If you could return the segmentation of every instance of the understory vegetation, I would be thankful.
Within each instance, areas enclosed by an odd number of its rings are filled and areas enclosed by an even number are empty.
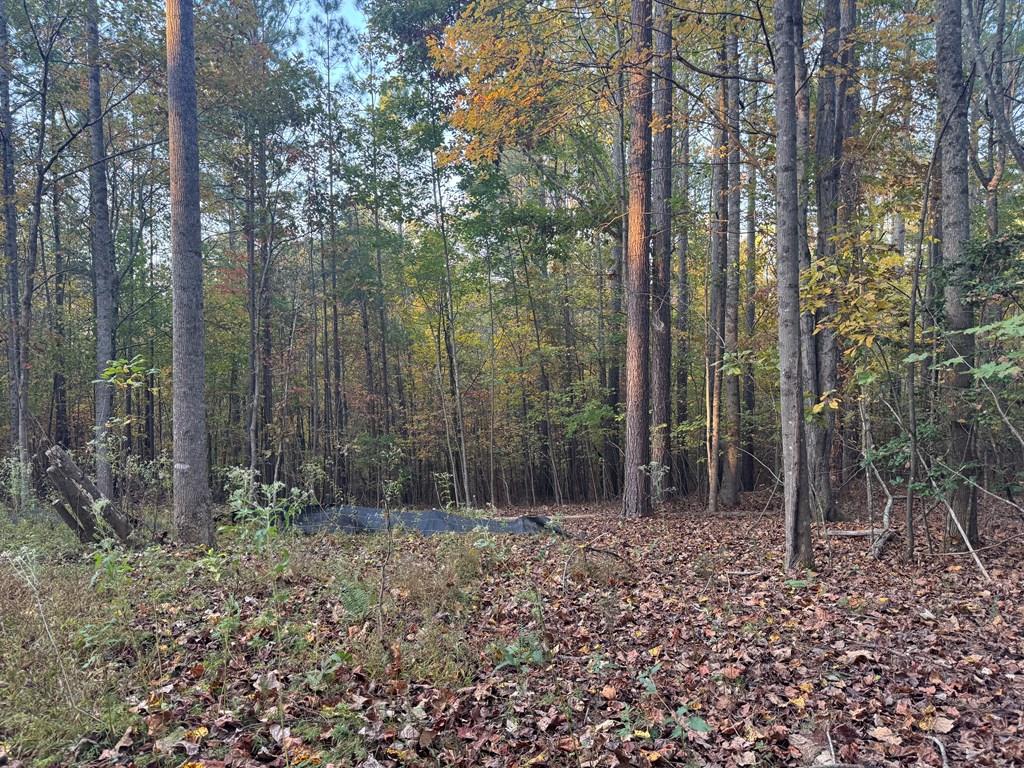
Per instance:
[[[706,765],[1013,765],[1024,759],[1018,716],[1024,695],[1020,561],[1024,526],[1008,514],[986,514],[986,566],[996,582],[987,584],[966,556],[928,555],[923,565],[879,564],[865,556],[866,538],[830,538],[819,571],[779,579],[778,516],[762,512],[768,496],[732,517],[708,519],[693,504],[673,507],[673,514],[626,526],[602,507],[562,509],[561,524],[571,536],[308,536],[252,524],[221,526],[218,551],[153,546],[133,552],[101,545],[84,552],[61,525],[3,524],[0,605],[0,748],[13,765],[257,766]],[[931,536],[941,537],[941,520],[933,515]],[[612,553],[600,546],[611,539],[623,543]]]

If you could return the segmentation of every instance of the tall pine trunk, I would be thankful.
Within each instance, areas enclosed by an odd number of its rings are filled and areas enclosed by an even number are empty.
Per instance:
[[[707,428],[708,513],[713,516],[718,512],[720,497],[721,465],[721,425],[723,382],[723,364],[726,306],[726,281],[728,213],[728,132],[727,123],[728,101],[727,83],[724,77],[719,79],[715,121],[715,143],[712,148],[709,248],[709,276],[707,310],[706,412]],[[719,53],[719,66],[724,72],[727,56],[724,35]]]
[[[676,333],[675,378],[676,424],[683,424],[689,419],[688,392],[690,286],[689,281],[689,233],[691,212],[689,201],[689,172],[690,154],[688,100],[684,90],[681,105],[681,127],[679,143],[679,174],[677,192],[681,207],[680,223],[678,227],[677,252],[678,256],[675,325]],[[690,467],[684,446],[676,445],[674,453],[677,464],[675,479],[679,493],[687,494],[691,487]]]
[[[68,447],[70,439],[67,402],[67,386],[65,373],[66,359],[66,320],[65,316],[66,298],[66,260],[63,246],[60,215],[61,211],[61,185],[55,182],[52,191],[51,206],[54,259],[54,317],[53,330],[55,339],[56,369],[53,376],[54,426],[53,441],[62,447]]]
[[[626,431],[623,510],[624,517],[637,518],[649,515],[651,507],[649,467],[650,448],[649,377],[650,268],[648,260],[651,177],[651,124],[652,103],[651,80],[651,0],[632,0],[631,9],[632,40],[630,54],[629,101],[631,120],[628,185],[628,241],[625,288],[627,318],[626,351]]]
[[[757,268],[756,236],[757,174],[756,167],[752,163],[748,167],[746,223],[746,247],[744,271],[744,333],[746,348],[752,351],[754,338],[756,316],[755,299]],[[755,486],[755,467],[754,422],[756,399],[754,364],[751,359],[744,365],[743,390],[743,437],[744,445],[741,470],[742,488],[746,491],[753,491]],[[757,98],[756,84],[753,84],[750,103],[756,103]]]
[[[213,545],[214,533],[210,509],[205,398],[205,333],[203,311],[203,274],[200,220],[198,133],[192,0],[167,0],[166,15],[171,236],[173,325],[173,495],[174,519],[179,539],[186,543]]]
[[[672,21],[667,3],[655,2],[653,11],[655,72],[653,88],[653,107],[656,130],[652,130],[652,270],[651,309],[652,331],[651,410],[651,462],[654,500],[659,503],[672,483],[671,430],[671,389],[672,327],[671,266],[672,244],[671,211],[672,185],[672,106],[673,94],[672,71]]]

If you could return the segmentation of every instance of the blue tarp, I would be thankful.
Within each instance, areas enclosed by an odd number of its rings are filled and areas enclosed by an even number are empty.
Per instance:
[[[533,534],[555,529],[544,516],[523,516],[512,518],[477,518],[460,515],[437,509],[418,511],[392,511],[388,514],[383,509],[345,505],[332,507],[312,506],[305,508],[291,523],[305,533],[328,532],[344,532],[349,533],[380,532],[388,529],[413,531],[428,535],[443,533],[468,533],[476,531],[515,534]]]

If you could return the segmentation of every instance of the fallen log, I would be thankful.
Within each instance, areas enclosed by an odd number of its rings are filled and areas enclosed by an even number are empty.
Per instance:
[[[96,511],[121,541],[126,541],[131,531],[130,523],[99,490],[93,481],[83,473],[69,453],[59,445],[54,445],[45,452],[50,464],[45,473],[63,497],[63,503],[56,504],[57,512],[83,542],[94,541],[97,537]]]
[[[823,535],[829,538],[835,538],[872,537],[883,534],[887,529],[878,529],[873,528],[869,529],[847,530],[826,530]]]

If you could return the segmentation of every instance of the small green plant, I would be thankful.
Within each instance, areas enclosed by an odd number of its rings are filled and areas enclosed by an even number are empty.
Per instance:
[[[110,383],[121,389],[138,389],[146,386],[149,377],[159,375],[159,370],[148,366],[145,358],[140,355],[136,355],[129,360],[123,358],[109,361],[107,367],[100,375],[100,381]]]
[[[614,660],[600,650],[594,649],[590,654],[588,659],[587,668],[588,672],[595,674],[600,674],[604,672],[619,669],[620,667]]]
[[[815,575],[812,571],[807,571],[804,578],[795,578],[787,579],[784,583],[785,586],[792,590],[805,589],[816,586]]]
[[[132,570],[126,553],[118,547],[112,539],[104,539],[100,543],[93,555],[94,572],[90,584],[101,593],[111,593],[118,592],[125,584]]]
[[[653,695],[657,694],[657,687],[653,679],[656,674],[660,671],[662,666],[660,662],[650,667],[643,670],[638,673],[638,680],[646,693]]]
[[[220,650],[219,664],[222,668],[226,666],[230,658],[232,640],[241,627],[241,607],[234,595],[230,595],[225,602],[224,611],[217,622],[213,627],[211,634],[219,642]]]
[[[450,509],[456,505],[452,491],[453,490],[454,478],[452,474],[448,472],[434,472],[433,477],[439,501],[441,507],[447,510]]]
[[[340,602],[346,613],[350,618],[356,621],[364,621],[373,606],[374,597],[371,591],[364,583],[357,581],[346,581],[341,584],[340,591]]]
[[[495,644],[492,648],[499,660],[494,670],[509,668],[518,670],[526,666],[539,666],[546,662],[547,656],[542,639],[534,632],[522,632],[512,641],[505,644]]]
[[[14,506],[15,520],[19,517],[17,513],[20,505],[20,512],[28,517],[36,508],[36,500],[32,490],[31,477],[31,470],[20,462],[17,456],[9,456],[0,460],[0,477],[8,499],[21,503]]]
[[[283,482],[258,483],[258,471],[241,467],[228,468],[225,488],[228,492],[228,504],[241,537],[259,551],[264,551],[280,532],[290,527],[295,516],[312,500],[309,492],[298,488],[287,489]]]
[[[360,731],[366,724],[366,719],[362,714],[343,703],[323,708],[320,713],[330,726],[330,741],[331,745],[330,754],[337,758],[336,762],[343,765],[357,763],[367,754]]]
[[[310,690],[319,693],[326,691],[335,680],[338,671],[352,661],[352,655],[345,651],[339,650],[334,652],[329,656],[321,661],[317,668],[309,670],[305,673],[305,681]]]
[[[657,503],[662,501],[665,496],[675,490],[670,487],[664,487],[666,479],[669,477],[670,467],[657,462],[651,462],[643,467],[643,471],[647,473],[651,479],[654,497]]]

